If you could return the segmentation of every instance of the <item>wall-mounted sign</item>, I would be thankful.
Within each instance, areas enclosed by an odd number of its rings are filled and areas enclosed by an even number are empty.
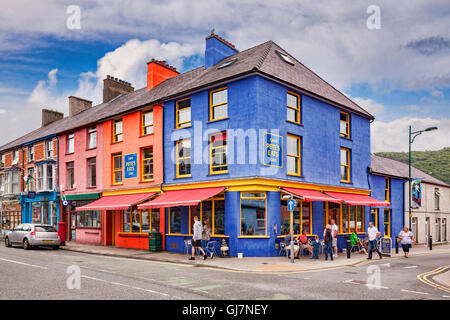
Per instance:
[[[419,208],[421,205],[421,179],[412,179],[411,186],[412,197],[412,201],[411,206],[414,208]]]
[[[28,199],[34,199],[36,195],[36,193],[34,192],[30,192],[32,191],[28,192],[28,196],[27,194]]]
[[[67,200],[63,200],[62,203],[63,206],[68,206],[69,202]]]
[[[264,153],[263,164],[267,166],[282,167],[283,165],[283,156],[282,152],[283,148],[282,143],[283,145],[283,138],[280,136],[275,134],[264,132]]]
[[[125,165],[125,178],[136,178],[137,176],[137,154],[135,153],[133,154],[125,155],[124,159]]]

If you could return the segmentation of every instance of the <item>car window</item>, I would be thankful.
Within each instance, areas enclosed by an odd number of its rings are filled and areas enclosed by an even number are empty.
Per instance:
[[[17,226],[12,230],[15,231],[22,231],[23,227],[23,224],[21,224]]]
[[[38,232],[57,232],[55,228],[51,226],[35,226],[35,231]]]
[[[31,231],[31,226],[29,225],[25,225],[24,224],[23,231]]]

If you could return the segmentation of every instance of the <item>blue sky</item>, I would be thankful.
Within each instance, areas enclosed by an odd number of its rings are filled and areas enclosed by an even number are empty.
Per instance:
[[[101,82],[107,73],[128,81],[138,88],[145,86],[146,61],[152,58],[167,60],[171,64],[184,71],[203,65],[204,39],[211,28],[242,50],[270,39],[274,41],[334,86],[377,117],[371,127],[372,151],[406,151],[408,124],[415,129],[436,125],[440,129],[416,139],[415,150],[438,149],[450,145],[450,6],[447,1],[378,1],[380,12],[380,28],[373,30],[367,28],[366,20],[372,15],[366,11],[370,3],[366,1],[354,1],[352,7],[345,7],[334,1],[313,2],[288,0],[275,2],[233,1],[135,1],[126,3],[118,1],[48,1],[6,0],[0,12],[0,145],[40,126],[40,108],[52,108],[68,113],[68,95],[75,95],[99,103],[101,98]],[[80,11],[80,29],[69,29],[66,22],[74,16],[66,11],[70,5],[77,5]]]

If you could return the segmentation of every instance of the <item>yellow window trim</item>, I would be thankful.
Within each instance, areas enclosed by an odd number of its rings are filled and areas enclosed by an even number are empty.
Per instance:
[[[123,157],[122,156],[121,152],[120,154],[113,154],[112,157],[112,184],[114,185],[118,185],[123,184],[123,174],[122,170],[123,168],[123,162],[122,164],[122,168],[121,166],[120,170],[116,170],[115,163],[115,159],[119,157]],[[115,173],[120,171],[121,173],[122,171],[122,177],[122,181],[121,182],[117,182],[115,179]]]
[[[241,192],[240,195],[240,218],[239,223],[240,235],[237,237],[246,237],[250,238],[261,237],[261,238],[268,237],[267,234],[267,194],[266,192],[252,191],[254,192]],[[242,199],[260,200],[264,199],[265,201],[265,232],[264,236],[255,236],[243,235],[241,234],[242,230]],[[262,197],[243,197],[243,193],[262,193],[265,195]]]
[[[292,157],[296,158],[297,164],[299,171],[298,173],[292,172],[287,172],[288,175],[299,176],[301,176],[301,138],[302,137],[291,134],[287,134],[287,139],[290,137],[294,139],[296,139],[297,143],[298,154],[297,156],[287,153],[287,157]],[[287,140],[286,142],[286,151],[287,149],[287,144],[288,146]]]
[[[147,125],[147,127],[144,122],[145,116],[146,115],[150,113],[153,113],[153,109],[149,109],[151,110],[143,111],[141,113],[141,136],[144,136],[154,134],[152,133],[146,134],[145,131],[145,129],[149,127],[153,127],[153,121],[151,125]]]
[[[387,213],[388,213],[388,220],[387,224],[385,221],[385,217],[383,215],[383,232],[384,230],[384,226],[387,225],[388,227],[388,233],[383,236],[386,237],[390,237],[391,233],[391,209],[384,209],[384,215]]]
[[[191,126],[191,119],[188,121],[183,122],[179,122],[179,103],[183,101],[190,100],[191,98],[192,97],[188,97],[180,100],[176,101],[176,108],[175,113],[176,111],[176,128],[183,128]],[[182,109],[191,109],[191,105],[188,107]]]
[[[385,202],[390,202],[390,178],[386,177],[385,178]]]
[[[214,133],[209,135],[209,143],[210,155],[209,153],[210,159],[210,175],[221,174],[229,173],[228,172],[228,162],[226,163],[226,168],[225,170],[217,171],[213,171],[214,168],[220,167],[224,167],[225,165],[213,165],[212,162],[212,155],[214,150],[219,149],[224,149],[225,151],[224,150],[225,155],[229,155],[227,154],[228,148],[228,137],[227,135],[226,145],[219,146],[217,147],[213,147],[212,141],[212,137],[219,134],[227,134],[227,131],[223,131],[219,133]],[[227,160],[228,161],[228,157]]]
[[[152,174],[152,178],[148,179],[144,178],[144,162],[151,159],[152,160],[154,159],[153,152],[153,146],[147,146],[149,147],[142,148],[141,151],[141,181],[144,182],[154,181],[154,174]],[[152,149],[152,157],[146,158],[144,158],[144,151],[148,149]]]
[[[344,150],[346,151],[347,163],[346,165],[340,164],[340,167],[345,167],[346,171],[347,171],[347,175],[348,179],[346,180],[342,180],[342,179],[339,181],[347,183],[351,182],[350,171],[350,166],[351,168],[350,161],[350,149],[342,147],[340,149],[341,151]]]
[[[217,195],[200,202],[199,206],[200,206],[199,210],[200,214],[199,221],[203,222],[203,203],[206,202],[211,201],[212,203],[212,221],[210,222],[211,228],[211,237],[216,236],[223,236],[225,235],[216,234],[215,231],[215,201],[225,200],[225,196],[224,193],[221,193]],[[191,207],[193,206],[189,206],[189,235],[192,235],[191,212]]]
[[[378,210],[380,209],[376,208],[371,208],[370,213],[371,216],[372,214],[372,210],[374,210],[375,218],[375,222],[374,226],[378,228]]]
[[[184,140],[180,140],[176,141],[176,177],[178,178],[191,177],[192,175],[193,174],[188,174],[180,175],[179,172],[179,160],[190,159],[191,159],[191,156],[188,157],[184,157],[180,158],[179,155],[178,149],[179,147],[179,143],[184,142],[191,141],[191,139],[182,139]],[[192,156],[192,144],[191,146],[191,154]]]
[[[297,99],[297,107],[293,106],[289,106],[286,101],[287,108],[294,110],[297,112],[296,121],[288,120],[287,121],[298,124],[301,124],[301,97],[300,95],[288,90],[287,93],[288,94],[295,96]]]
[[[344,135],[345,138],[349,138],[350,136],[350,114],[342,111],[340,111],[340,115],[343,114],[347,116],[347,121],[342,121],[340,118],[340,123],[345,123],[346,125],[346,132],[341,132],[340,130],[340,135]]]
[[[123,134],[123,120],[122,118],[120,119],[113,120],[113,126],[112,124],[113,134],[113,143],[123,141],[123,137],[122,136],[122,140],[118,141],[117,139],[118,135]],[[115,131],[116,123],[120,123],[118,122],[122,122],[122,131],[118,133]]]
[[[246,235],[248,236],[244,236],[240,235],[242,236],[237,236],[237,238],[253,238],[253,239],[258,238],[262,238],[266,239],[271,237],[269,236],[261,236],[255,235],[257,236],[252,236]]]
[[[228,116],[219,118],[213,118],[213,111],[214,107],[217,107],[223,105],[228,104],[228,94],[227,96],[227,100],[226,102],[214,105],[213,104],[213,100],[212,98],[214,93],[219,92],[225,90],[227,90],[227,86],[213,90],[210,91],[210,99],[209,118],[209,122],[216,121],[228,118]],[[228,111],[227,109],[227,113],[228,115]]]

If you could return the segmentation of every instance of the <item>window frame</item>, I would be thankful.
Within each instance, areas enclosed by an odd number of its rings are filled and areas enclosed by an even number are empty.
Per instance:
[[[121,117],[120,119],[116,119],[112,121],[112,143],[118,143],[123,141],[123,120]],[[119,122],[122,124],[122,128],[121,132],[116,132],[116,123],[120,123]],[[119,134],[121,137],[121,139],[119,141],[118,138]]]
[[[66,154],[73,154],[75,150],[75,134],[73,133],[68,133],[66,137],[67,141],[66,142]],[[72,150],[70,150],[70,146],[72,146]],[[72,145],[71,143],[72,141]]]
[[[112,154],[112,185],[119,185],[123,184],[123,164],[122,153],[115,153],[117,154]],[[120,157],[121,159],[121,165],[122,163],[120,170],[117,170],[115,166],[115,159],[117,158]],[[120,182],[117,182],[115,178],[115,173],[120,171],[121,172],[122,178]]]
[[[224,174],[228,173],[228,137],[227,132],[226,130],[218,133],[213,133],[209,135],[209,161],[210,159],[209,168],[209,174],[211,175]],[[225,153],[226,160],[225,164],[213,165],[213,151],[218,149],[225,149],[224,153]],[[215,136],[219,136],[220,135],[225,135],[225,139],[221,139],[227,143],[224,145],[214,147],[213,146],[212,138]],[[226,169],[219,171],[213,171],[213,169],[218,167],[226,167]]]
[[[227,86],[216,89],[212,90],[211,90],[209,95],[210,95],[209,117],[209,121],[211,122],[226,119],[228,118],[228,88]],[[226,90],[227,92],[227,97],[226,102],[217,104],[215,106],[213,103],[213,94]],[[227,105],[227,114],[225,117],[217,118],[213,118],[214,112],[213,113],[214,108],[222,106],[223,105]]]
[[[91,157],[86,160],[87,168],[87,178],[88,182],[87,184],[88,188],[96,188],[97,186],[97,158],[95,157]],[[91,185],[91,175],[89,175],[93,172],[96,174],[95,175],[95,185]],[[91,168],[94,166],[92,163],[90,163],[91,160],[95,160],[95,170],[93,171],[92,170]]]
[[[154,159],[153,146],[148,146],[150,147],[145,147],[141,149],[141,181],[143,182],[154,181]],[[145,162],[146,160],[150,160],[152,161],[151,164],[152,170],[151,178],[145,178],[144,172]],[[146,150],[148,150],[151,149],[151,157],[147,158],[144,158],[144,154]]]
[[[350,139],[351,132],[350,123],[350,113],[344,112],[345,111],[340,111],[340,116],[339,121],[340,119],[340,124],[345,123],[346,125],[346,132],[342,132],[341,129],[341,125],[339,128],[340,133],[340,137],[347,139]],[[346,115],[347,119],[346,121],[341,120],[341,115]]]
[[[340,164],[340,172],[339,170],[340,178],[340,182],[347,183],[351,183],[351,149],[343,147],[341,147],[340,150],[340,162],[341,162],[342,157],[341,156],[342,151],[346,151],[347,164],[346,165],[341,163]],[[341,169],[343,167],[347,168],[346,169],[348,179],[346,180],[342,180]]]
[[[168,210],[168,234],[166,235],[181,235],[182,230],[181,225],[182,215],[182,211],[180,206],[176,206],[174,207],[169,207]],[[172,233],[171,226],[171,222],[172,210],[173,208],[177,208],[179,209],[180,219],[180,232],[174,233]]]
[[[370,211],[369,222],[372,222],[370,218],[371,218],[372,214],[376,215],[375,216],[375,221],[374,225],[377,229],[378,227],[378,216],[379,208],[371,208]]]
[[[150,110],[142,111],[141,114],[141,136],[145,136],[154,134],[154,118],[153,109],[148,109]],[[152,120],[151,124],[147,125],[145,125],[145,116],[148,114],[152,114]],[[145,132],[147,128],[149,128],[151,127],[152,129],[150,133],[147,133]],[[123,132],[123,129],[122,130]]]
[[[238,238],[268,238],[267,231],[267,192],[265,191],[261,192],[255,191],[241,191],[240,194],[240,208],[239,233]],[[242,232],[242,202],[243,198],[245,200],[263,200],[264,198],[265,204],[264,218],[265,220],[265,231],[264,235],[243,235]],[[264,197],[248,197],[242,196],[245,194],[264,194]],[[255,229],[256,231],[256,227],[255,225]]]
[[[291,120],[287,118],[287,111],[289,110],[286,110],[286,121],[291,123],[298,124],[300,125],[302,120],[301,111],[301,95],[293,92],[289,90],[287,90],[286,93],[286,105],[287,109],[290,109],[295,111],[297,115],[295,121]],[[297,101],[297,107],[291,106],[288,105],[288,95],[291,95],[296,97]]]
[[[68,190],[72,190],[75,189],[75,165],[74,161],[70,161],[65,164],[66,168],[66,182],[67,188]],[[70,180],[70,170],[72,170],[72,175],[73,177],[71,183],[72,181],[72,185],[69,185]]]
[[[224,237],[225,235],[225,231],[224,229],[224,234],[220,234],[215,232],[215,206],[216,206],[215,202],[218,201],[225,201],[225,195],[223,192],[216,195],[211,198],[201,201],[199,205],[199,222],[200,220],[203,224],[203,208],[204,202],[208,202],[211,201],[212,203],[212,215],[210,223],[211,231],[211,237]],[[192,235],[192,229],[191,208],[196,206],[189,206],[189,230],[188,235]]]
[[[41,192],[52,191],[55,187],[55,165],[57,164],[51,163],[43,163],[35,166],[36,186],[36,192]],[[48,169],[49,165],[51,167],[52,177],[51,176],[52,181],[52,185],[50,187],[48,181],[49,183]],[[41,177],[42,188],[39,188],[39,180],[38,176],[39,168],[41,168],[41,169],[42,179]]]
[[[385,202],[390,202],[390,192],[391,182],[389,177],[385,177]]]
[[[186,174],[180,175],[179,172],[180,163],[179,160],[189,159],[191,165],[192,153],[192,144],[191,145],[190,149],[191,149],[189,157],[184,157],[180,158],[179,155],[179,144],[183,142],[190,141],[190,143],[192,143],[191,141],[190,137],[189,139],[184,139],[176,141],[176,178],[180,178],[191,177],[192,175],[192,169],[191,167],[191,172],[190,174]]]
[[[189,121],[181,122],[179,122],[179,111],[182,110],[186,109],[190,109],[190,113],[192,110],[191,97],[187,97],[176,101],[175,104],[175,117],[176,115],[175,128],[178,129],[183,128],[187,128],[192,126],[192,113],[190,114],[190,118]],[[190,107],[185,107],[180,109],[179,104],[181,102],[185,101],[188,100],[190,101],[189,106]]]
[[[391,233],[391,209],[384,209],[383,214],[383,229],[384,237],[390,237]],[[388,214],[388,219],[389,217],[387,224],[385,219],[386,211]],[[388,234],[385,233],[385,226],[388,225]]]
[[[52,158],[53,156],[53,140],[46,140],[45,143],[45,147],[46,157],[48,158]],[[51,146],[49,145],[50,143],[51,145]]]
[[[302,152],[301,144],[302,142],[302,137],[300,136],[295,135],[291,134],[287,134],[286,143],[286,169],[287,175],[296,176],[301,176],[302,174],[301,158]],[[293,138],[297,140],[298,156],[295,156],[288,153],[288,144],[289,146],[288,140],[289,138]],[[288,157],[292,157],[296,158],[298,170],[298,173],[291,172],[287,171],[289,170],[287,163],[288,163]]]
[[[439,188],[434,188],[434,210],[440,210],[440,197]]]
[[[97,128],[96,126],[92,126],[87,128],[87,148],[88,150],[97,148]],[[91,136],[94,135],[95,133],[95,145],[93,146],[90,145],[91,141]]]
[[[29,147],[28,145],[28,162],[33,162],[34,160],[34,145],[30,145]]]

